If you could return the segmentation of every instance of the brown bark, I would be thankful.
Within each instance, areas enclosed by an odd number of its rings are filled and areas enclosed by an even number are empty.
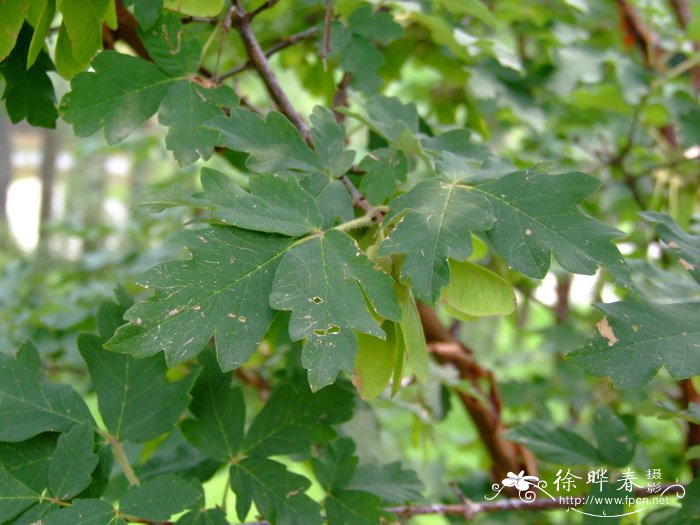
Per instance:
[[[455,366],[461,378],[469,382],[477,395],[461,391],[456,392],[468,412],[492,461],[491,471],[493,481],[501,481],[509,472],[517,473],[524,469],[530,476],[536,474],[537,466],[534,457],[522,446],[502,438],[505,427],[501,419],[501,401],[498,386],[492,372],[482,367],[474,358],[473,351],[466,347],[454,338],[450,331],[442,325],[434,311],[424,304],[419,304],[419,311],[428,346],[435,359],[441,364]]]
[[[151,57],[142,42],[138,34],[138,23],[132,14],[125,7],[122,0],[116,0],[116,8],[118,25],[116,29],[111,29],[105,25],[103,27],[103,47],[106,49],[113,49],[115,41],[122,41],[128,44],[138,56],[147,60],[152,61]]]

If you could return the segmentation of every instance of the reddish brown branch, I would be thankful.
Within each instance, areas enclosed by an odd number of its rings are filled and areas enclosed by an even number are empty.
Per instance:
[[[122,41],[128,44],[138,56],[147,60],[152,61],[151,57],[142,42],[138,33],[138,23],[132,14],[124,6],[122,0],[116,0],[117,28],[112,30],[103,24],[103,45],[104,49],[113,49],[115,41]]]
[[[444,327],[433,310],[423,304],[419,304],[419,312],[429,349],[439,364],[455,366],[461,378],[467,380],[472,386],[474,392],[457,391],[457,394],[468,412],[489,455],[492,463],[491,471],[493,480],[501,480],[510,472],[518,472],[523,469],[529,473],[535,473],[537,469],[535,460],[529,452],[519,444],[505,440],[503,434],[505,428],[500,417],[501,403],[498,386],[492,372],[484,368],[474,359],[473,352],[457,341],[448,329]]]

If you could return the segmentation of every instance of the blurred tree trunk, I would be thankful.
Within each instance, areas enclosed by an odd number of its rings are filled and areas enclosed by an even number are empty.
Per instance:
[[[7,218],[7,198],[9,187],[13,177],[13,169],[11,157],[12,150],[11,137],[11,125],[8,117],[4,114],[0,114],[0,250],[5,253],[9,253],[9,249],[13,244],[9,232],[9,228]]]
[[[0,117],[0,222],[4,222],[7,217],[7,194],[12,177],[11,149],[10,122],[6,115],[2,114]]]
[[[52,219],[53,212],[52,207],[53,195],[57,169],[58,137],[56,130],[48,129],[42,129],[42,136],[43,140],[42,149],[42,160],[40,172],[41,192],[40,223],[40,247],[46,248],[49,237],[45,228],[47,223]]]

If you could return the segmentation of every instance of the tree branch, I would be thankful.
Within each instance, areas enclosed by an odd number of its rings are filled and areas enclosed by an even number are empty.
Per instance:
[[[529,473],[537,473],[536,463],[530,452],[519,444],[505,440],[502,435],[505,429],[500,416],[501,404],[499,389],[492,372],[480,366],[473,357],[473,352],[455,339],[448,329],[444,327],[433,310],[422,303],[418,307],[429,350],[437,361],[444,365],[453,365],[457,370],[461,378],[467,380],[472,386],[473,392],[458,391],[456,392],[469,414],[484,445],[491,459],[491,468],[492,478],[497,481],[506,477],[508,472],[518,472],[523,469]]]
[[[264,52],[265,57],[269,58],[275,54],[297,43],[317,34],[319,31],[319,27],[313,27],[292,35],[283,39],[279,42]],[[249,60],[247,62],[232,69],[220,76],[220,81],[237,75],[245,71],[254,67],[253,61]]]
[[[299,130],[306,141],[310,142],[311,138],[309,129],[306,123],[293,107],[290,101],[282,89],[264,54],[252,30],[250,15],[243,10],[240,0],[235,0],[234,4],[236,8],[233,22],[240,35],[249,58],[265,85],[270,96],[280,110]]]
[[[249,16],[250,20],[262,12],[275,6],[279,1],[280,0],[267,0],[261,5],[257,8],[250,12]]]

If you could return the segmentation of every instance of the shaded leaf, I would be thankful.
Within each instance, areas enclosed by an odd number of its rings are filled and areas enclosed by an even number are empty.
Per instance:
[[[231,485],[236,495],[236,509],[239,520],[245,520],[253,501],[262,516],[273,525],[322,525],[319,505],[305,494],[311,483],[306,477],[288,472],[284,465],[268,459],[252,457],[244,459],[231,467]]]
[[[8,116],[13,123],[26,119],[30,125],[48,128],[54,128],[58,115],[53,85],[47,73],[55,69],[48,55],[42,50],[38,53],[37,60],[27,69],[27,59],[32,35],[32,31],[29,25],[25,24],[18,37],[16,45],[7,58],[0,63],[0,73],[4,77],[5,85],[2,97],[5,101]]]
[[[67,385],[59,385],[48,382],[44,376],[39,355],[35,347],[29,343],[25,343],[19,350],[15,358],[0,353],[0,441],[16,442],[25,440],[47,431],[67,431],[75,424],[86,423],[92,425],[93,421],[85,402],[73,388]]]
[[[323,447],[318,458],[312,458],[311,463],[316,477],[320,484],[328,492],[345,487],[351,479],[357,468],[358,462],[358,458],[354,455],[355,449],[355,442],[350,438],[342,437]]]
[[[225,223],[245,229],[294,236],[299,236],[319,229],[322,225],[323,220],[316,201],[311,194],[301,188],[297,179],[292,177],[286,179],[275,175],[263,175],[250,178],[250,192],[245,191],[223,174],[211,169],[203,168],[201,176],[204,191],[200,196],[214,204],[213,216]]]
[[[125,521],[118,517],[114,509],[110,503],[106,501],[94,499],[80,499],[73,502],[71,506],[60,509],[47,515],[42,521],[42,525],[126,525]]]
[[[600,457],[608,464],[620,468],[626,466],[632,459],[634,455],[636,447],[636,437],[632,429],[628,428],[624,420],[615,413],[610,407],[604,406],[599,406],[596,410],[593,422],[593,431]]]
[[[223,113],[222,108],[229,108],[238,105],[238,98],[230,87],[224,86],[214,89],[207,89],[191,81],[180,80],[171,86],[161,103],[158,113],[159,123],[170,128],[166,140],[166,148],[172,151],[179,164],[183,166],[190,164],[201,158],[206,160],[211,157],[218,139],[218,133],[214,130],[203,127],[203,124]]]
[[[265,120],[253,112],[241,109],[233,109],[230,117],[220,116],[213,119],[206,126],[220,132],[219,144],[236,151],[240,151],[250,154],[247,165],[250,170],[259,173],[285,173],[322,171],[321,164],[302,138],[299,132],[286,117],[277,112],[271,111]]]
[[[380,519],[383,514],[381,500],[380,498],[373,494],[365,492],[344,489],[334,491],[329,494],[325,501],[325,505],[329,522],[332,525],[375,525],[380,522]]]
[[[181,517],[176,523],[179,525],[229,525],[226,514],[221,509],[215,508],[217,509],[199,510],[195,510],[188,513]]]
[[[425,488],[413,470],[402,468],[400,462],[394,462],[381,466],[370,464],[362,465],[358,468],[345,488],[349,490],[359,490],[376,495],[386,504],[397,504],[420,500]]]
[[[5,523],[41,499],[40,494],[34,491],[21,482],[4,469],[0,467],[0,522]]]
[[[205,366],[204,370],[199,376],[192,391],[192,402],[189,409],[195,418],[182,421],[180,425],[183,433],[188,442],[210,458],[221,461],[231,461],[238,451],[242,442],[245,419],[245,405],[241,389],[232,387],[230,375],[221,372],[212,352],[200,353],[200,362],[204,362]]]
[[[148,441],[170,430],[175,424],[190,402],[189,392],[199,371],[195,370],[179,382],[168,383],[165,378],[167,367],[162,356],[139,359],[105,350],[99,337],[87,334],[81,334],[78,339],[79,350],[88,367],[97,395],[100,413],[105,424],[112,435],[118,439],[136,442]]]
[[[600,457],[596,449],[579,435],[565,428],[557,427],[546,421],[533,420],[506,431],[504,438],[524,445],[542,460],[557,464],[570,465],[596,465],[600,463]]]
[[[126,514],[150,521],[157,522],[167,521],[171,516],[195,505],[204,495],[187,481],[174,475],[170,474],[153,478],[129,488],[120,500],[120,512]]]
[[[46,432],[28,440],[16,443],[0,442],[0,464],[9,474],[34,491],[41,493],[48,485],[48,470],[56,445],[58,434]]]
[[[673,219],[669,215],[653,212],[644,212],[640,214],[646,219],[656,223],[656,230],[660,237],[668,246],[675,258],[684,269],[691,273],[695,280],[700,283],[700,237],[695,235],[691,235],[683,231]]]
[[[140,31],[140,37],[150,56],[159,68],[171,76],[178,76],[197,71],[200,59],[201,49],[200,42],[196,39],[188,38],[184,34],[184,29],[178,17],[172,13],[167,13],[156,20],[155,24],[148,29]],[[136,4],[149,3],[147,2],[136,2]]]
[[[405,356],[405,362],[410,372],[414,373],[419,380],[424,383],[428,381],[428,355],[425,336],[417,307],[410,288],[397,285],[396,290],[397,295],[401,309],[400,333],[403,349]],[[400,374],[395,374],[394,381],[395,388],[397,388],[401,381]]]
[[[400,151],[387,148],[374,151],[363,159],[357,168],[365,172],[360,180],[359,189],[373,205],[380,205],[395,194],[399,184],[406,181],[407,171],[407,163],[405,155]]]
[[[352,418],[354,406],[354,392],[345,386],[335,384],[313,394],[306,384],[297,385],[283,384],[274,389],[270,398],[260,413],[256,416],[245,437],[242,449],[247,455],[264,456],[301,453],[306,452],[312,443],[326,442],[337,435],[331,426],[347,421]]]
[[[87,425],[75,425],[71,430],[60,435],[51,461],[48,470],[48,485],[55,498],[66,501],[71,499],[89,486],[92,481],[91,475],[98,463],[99,457],[93,453],[94,445],[94,432],[92,427]]]
[[[133,6],[134,15],[139,24],[142,29],[147,29],[151,27],[161,15],[161,12],[163,8],[163,0],[124,0],[124,6]]]
[[[354,162],[355,152],[350,150],[345,151],[345,126],[336,122],[333,112],[321,106],[316,106],[310,117],[312,125],[311,132],[316,153],[320,162],[328,171],[331,175],[339,176],[348,171]]]

